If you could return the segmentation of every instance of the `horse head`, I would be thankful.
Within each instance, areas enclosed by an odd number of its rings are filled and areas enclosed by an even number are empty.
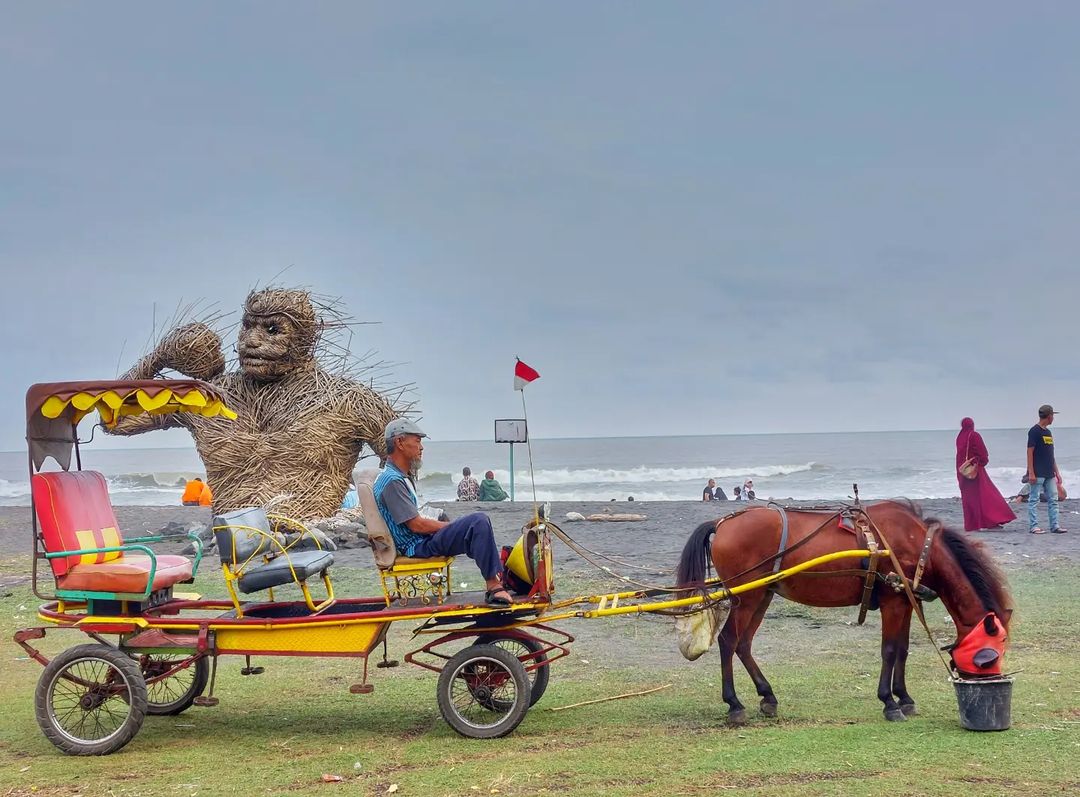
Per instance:
[[[927,583],[938,592],[956,626],[957,640],[948,647],[953,666],[961,674],[969,676],[991,676],[1000,675],[1012,612],[1012,603],[1005,578],[982,543],[973,541],[963,533],[943,527],[932,545],[926,576]]]

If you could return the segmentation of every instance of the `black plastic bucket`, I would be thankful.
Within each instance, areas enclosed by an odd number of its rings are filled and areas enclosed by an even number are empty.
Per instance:
[[[1007,730],[1011,724],[1011,703],[1013,679],[1008,677],[978,680],[951,679],[956,691],[961,725],[967,730],[978,731],[996,731]]]

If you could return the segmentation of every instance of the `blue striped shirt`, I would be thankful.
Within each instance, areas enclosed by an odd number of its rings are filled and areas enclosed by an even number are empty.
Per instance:
[[[388,460],[383,470],[376,479],[373,485],[373,491],[379,511],[389,529],[399,556],[412,557],[416,546],[424,537],[411,531],[406,525],[397,523],[382,498],[384,490],[395,481],[403,482],[414,504],[417,504],[416,496],[411,484],[405,475]]]

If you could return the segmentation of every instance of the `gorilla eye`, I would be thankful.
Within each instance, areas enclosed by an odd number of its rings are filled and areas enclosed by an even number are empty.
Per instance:
[[[275,335],[280,332],[280,327],[276,324],[272,323],[267,326],[267,330],[269,334]]]

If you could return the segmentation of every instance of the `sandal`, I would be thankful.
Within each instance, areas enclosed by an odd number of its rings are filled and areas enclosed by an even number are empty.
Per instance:
[[[493,590],[486,591],[485,596],[485,601],[488,605],[495,606],[506,607],[512,605],[512,601],[507,591],[504,588],[500,587]]]

